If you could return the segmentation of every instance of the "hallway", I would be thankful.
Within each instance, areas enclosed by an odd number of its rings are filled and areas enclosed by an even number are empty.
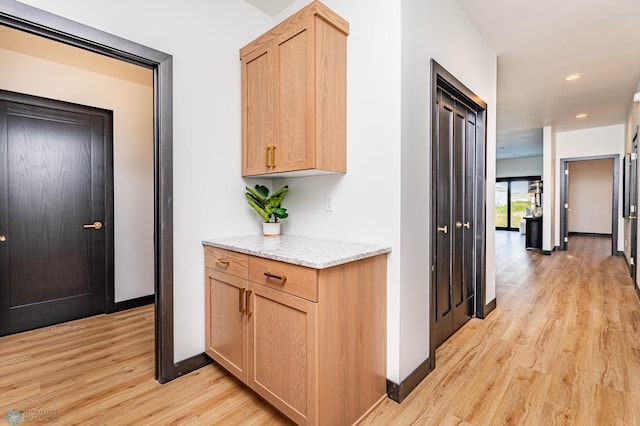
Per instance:
[[[515,232],[498,231],[496,237],[497,309],[484,320],[473,319],[439,348],[436,355],[437,367],[400,406],[388,400],[366,420],[365,424],[389,425],[494,424],[538,425],[545,424],[608,425],[640,425],[640,306],[623,258],[610,256],[610,238],[571,236],[570,250],[547,256],[524,249],[524,237]]]

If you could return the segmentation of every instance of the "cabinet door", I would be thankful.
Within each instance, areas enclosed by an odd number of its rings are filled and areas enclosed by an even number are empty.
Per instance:
[[[277,91],[277,139],[277,144],[274,172],[280,172],[309,169],[315,167],[314,110],[314,80],[313,65],[315,49],[313,43],[314,38],[311,30],[305,26],[301,26],[288,31],[276,39],[273,52],[277,52],[277,79],[276,83]]]
[[[250,354],[249,385],[266,400],[283,412],[298,424],[315,424],[317,416],[316,373],[317,369],[316,350],[316,326],[317,304],[301,298],[251,282],[249,282],[249,346]]]
[[[242,152],[242,176],[265,174],[273,171],[271,165],[274,160],[274,151],[276,145],[275,134],[275,79],[273,71],[273,54],[268,44],[264,49],[257,51],[246,57],[242,58],[242,139],[243,143]]]
[[[248,341],[247,336],[248,323],[246,313],[246,289],[247,281],[243,279],[207,268],[206,297],[206,353],[227,370],[244,382],[246,382],[248,369],[247,348]]]

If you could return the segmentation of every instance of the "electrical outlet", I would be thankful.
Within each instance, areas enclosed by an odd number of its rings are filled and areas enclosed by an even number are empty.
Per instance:
[[[325,194],[324,204],[325,208],[325,212],[334,212],[335,208],[335,203],[334,194]]]

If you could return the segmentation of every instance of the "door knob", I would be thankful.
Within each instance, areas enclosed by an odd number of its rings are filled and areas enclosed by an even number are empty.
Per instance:
[[[448,228],[446,225],[442,227],[437,227],[437,231],[440,232],[444,232],[442,233],[447,234],[448,232]]]
[[[455,225],[457,229],[462,228],[463,225],[462,222],[458,221],[456,221]]]
[[[84,223],[83,228],[87,229],[91,229],[90,228],[98,230],[102,228],[103,226],[102,222],[96,221],[92,224],[85,224]]]
[[[0,242],[5,242],[6,240],[6,236],[4,235],[0,235]]]

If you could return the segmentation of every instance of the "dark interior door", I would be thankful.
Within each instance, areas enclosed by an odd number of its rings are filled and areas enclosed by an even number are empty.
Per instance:
[[[437,126],[435,145],[435,174],[436,184],[435,211],[436,216],[435,291],[435,347],[439,345],[470,319],[474,312],[473,260],[473,234],[471,230],[473,223],[473,185],[475,158],[475,114],[445,91],[438,89],[437,114]]]
[[[107,269],[111,263],[112,252],[106,249],[109,223],[105,223],[107,205],[111,198],[106,181],[112,159],[106,157],[111,151],[106,146],[110,134],[111,118],[106,111],[82,112],[78,106],[0,91],[0,162],[5,165],[0,171],[0,235],[4,236],[0,246],[0,335],[9,334],[105,312]]]
[[[473,316],[474,310],[473,261],[473,233],[471,229],[473,218],[474,175],[473,170],[475,162],[475,114],[462,103],[456,102],[456,109],[454,133],[454,181],[457,182],[454,189],[454,247],[452,259],[454,271],[459,271],[452,281],[452,291],[454,311],[453,320],[453,331],[457,330]]]

